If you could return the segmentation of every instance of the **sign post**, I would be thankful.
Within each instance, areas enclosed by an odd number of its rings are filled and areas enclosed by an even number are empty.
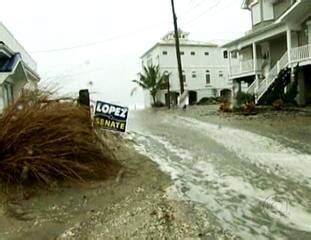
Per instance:
[[[104,129],[121,132],[125,132],[126,130],[128,114],[129,109],[126,107],[124,107],[104,102],[98,101],[97,101],[95,109],[94,124]]]

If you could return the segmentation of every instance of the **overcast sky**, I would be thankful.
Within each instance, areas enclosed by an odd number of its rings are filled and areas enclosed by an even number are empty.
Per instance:
[[[136,97],[130,97],[130,92],[133,87],[132,81],[140,70],[140,56],[166,33],[173,29],[170,0],[43,0],[13,0],[7,1],[1,0],[0,19],[33,57],[38,64],[38,69],[43,82],[50,81],[58,82],[63,92],[75,92],[82,88],[88,87],[88,82],[93,81],[93,91],[97,92],[96,98],[122,104],[129,105],[141,100],[142,95],[138,93]],[[190,38],[198,41],[226,42],[238,37],[251,28],[249,12],[240,8],[243,0],[175,0],[179,23],[179,27],[190,33]]]

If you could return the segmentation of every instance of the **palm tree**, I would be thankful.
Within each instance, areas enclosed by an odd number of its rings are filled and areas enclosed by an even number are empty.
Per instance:
[[[153,104],[157,103],[156,102],[156,95],[158,91],[162,88],[165,82],[163,81],[166,79],[167,75],[166,75],[160,71],[160,67],[157,65],[151,65],[147,66],[143,66],[143,72],[138,74],[139,76],[139,80],[133,80],[134,84],[135,83],[142,88],[149,91],[151,96],[153,100]]]

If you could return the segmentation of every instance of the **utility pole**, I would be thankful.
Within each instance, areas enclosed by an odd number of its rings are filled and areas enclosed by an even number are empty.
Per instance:
[[[182,66],[180,52],[179,34],[178,29],[177,20],[177,16],[176,16],[174,0],[171,0],[172,9],[173,15],[174,26],[175,38],[176,54],[177,56],[178,72],[179,76],[180,86],[181,96],[184,92],[184,84],[183,79]]]

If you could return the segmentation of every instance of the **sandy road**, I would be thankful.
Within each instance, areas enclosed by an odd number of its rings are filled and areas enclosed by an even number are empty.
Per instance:
[[[130,124],[130,129],[138,151],[148,156],[160,165],[161,169],[169,174],[174,181],[174,185],[170,190],[172,198],[182,200],[190,201],[200,209],[206,212],[206,219],[201,219],[216,225],[220,225],[229,232],[232,232],[244,239],[310,239],[311,233],[311,153],[305,150],[311,147],[310,142],[303,142],[297,145],[297,140],[285,143],[279,140],[283,137],[280,132],[273,135],[261,134],[256,131],[216,123],[207,119],[194,118],[189,114],[180,115],[169,112],[146,111],[133,114]],[[260,118],[257,123],[260,125]]]

